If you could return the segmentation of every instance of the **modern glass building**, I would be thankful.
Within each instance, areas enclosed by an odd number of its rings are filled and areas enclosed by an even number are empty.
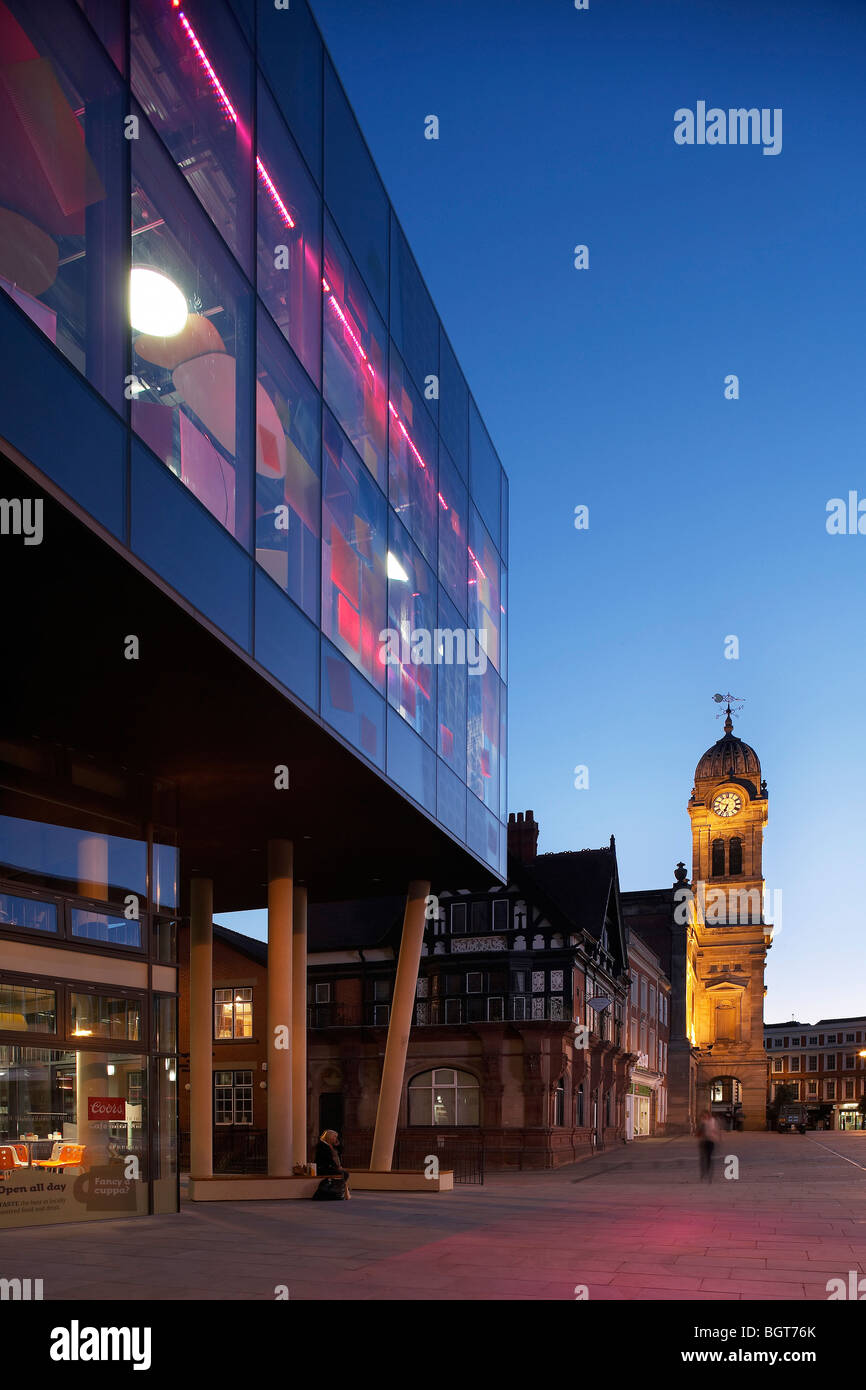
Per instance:
[[[508,482],[305,0],[40,0],[0,0],[0,549],[8,611],[9,717],[0,750],[0,1215],[13,1144],[87,1142],[89,1096],[121,1100],[101,1134],[117,1158],[140,1158],[137,1210],[159,1209],[162,1172],[176,1182],[168,1145],[175,1083],[173,919],[188,910],[190,877],[207,876],[218,910],[264,905],[263,848],[277,836],[295,845],[295,872],[320,900],[386,891],[418,877],[472,885],[505,874]]]

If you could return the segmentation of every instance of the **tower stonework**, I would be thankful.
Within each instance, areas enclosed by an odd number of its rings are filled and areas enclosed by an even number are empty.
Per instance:
[[[693,845],[693,870],[690,891],[675,892],[675,914],[686,928],[685,993],[686,1038],[692,1053],[690,1109],[696,1115],[708,1108],[725,1113],[729,1107],[740,1116],[746,1129],[765,1129],[768,1066],[763,1029],[764,971],[773,928],[764,921],[763,833],[768,817],[767,791],[756,752],[734,734],[729,706],[723,736],[699,759],[689,805]]]

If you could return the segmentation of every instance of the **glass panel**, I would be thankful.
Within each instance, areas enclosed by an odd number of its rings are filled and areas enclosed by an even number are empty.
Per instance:
[[[385,672],[379,636],[386,623],[386,501],[326,411],[323,426],[324,460],[322,526],[322,630],[377,687],[384,690]]]
[[[76,0],[112,58],[119,71],[124,72],[126,65],[126,28],[127,12],[125,4],[118,6],[111,0]]]
[[[408,1090],[409,1110],[408,1121],[409,1125],[417,1125],[430,1126],[432,1122],[432,1091],[428,1079],[427,1083],[419,1085],[413,1083]]]
[[[469,399],[468,387],[444,331],[440,331],[440,367],[439,428],[442,439],[463,479],[468,481],[468,421]]]
[[[153,921],[153,946],[156,959],[161,962],[176,962],[177,958],[176,940],[177,928],[176,921],[161,918]]]
[[[137,1000],[72,992],[70,996],[71,1014],[71,1036],[122,1039],[139,1042],[141,1035],[141,1002]]]
[[[3,1226],[32,1225],[146,1214],[148,1205],[147,1078],[146,1059],[109,1051],[82,1052],[2,1046],[0,1050],[0,1143],[15,1143],[17,1163],[3,1175],[14,1181],[15,1203],[2,1202],[0,1222]],[[2,1182],[2,1196],[11,1195],[12,1181]]]
[[[332,223],[327,218],[325,248],[323,349],[325,398],[370,472],[384,491],[387,485],[387,339],[384,326]]]
[[[388,710],[388,751],[387,768],[389,776],[420,804],[432,813],[435,809],[436,793],[436,760],[433,752],[393,710]]]
[[[177,1100],[177,1062],[175,1057],[167,1057],[156,1061],[157,1094],[154,1115],[154,1145],[155,1167],[153,1187],[153,1205],[154,1215],[176,1212],[178,1208]]]
[[[433,1125],[452,1125],[456,1124],[455,1105],[455,1089],[451,1086],[441,1086],[435,1085],[433,1089]],[[458,1017],[452,1021],[460,1021]]]
[[[171,996],[154,996],[154,1024],[155,1050],[162,1053],[173,1052],[177,1045],[177,999]]]
[[[430,563],[436,562],[438,513],[437,490],[437,447],[435,427],[396,352],[392,348],[389,405],[389,497],[392,505]]]
[[[6,878],[28,876],[40,879],[50,878],[67,891],[89,896],[84,881],[91,885],[97,877],[108,881],[100,884],[111,902],[122,902],[127,894],[134,893],[144,901],[146,893],[147,846],[143,843],[114,836],[98,836],[76,829],[0,816],[0,865]]]
[[[443,445],[440,442],[439,461],[439,547],[438,556],[439,578],[465,622],[467,612],[468,556],[468,491]]]
[[[7,0],[0,4],[0,129],[4,130],[0,158],[0,288],[13,299],[36,326],[118,411],[124,409],[123,342],[125,288],[121,271],[125,224],[120,204],[125,156],[123,87],[115,69],[76,7],[31,4],[26,0]]]
[[[500,524],[500,552],[504,561],[508,563],[509,521],[509,486],[508,479],[504,470],[501,471]]]
[[[386,653],[388,664],[388,701],[412,727],[432,746],[436,742],[435,664],[440,658],[437,646],[437,585],[433,574],[399,522],[392,516],[390,526],[391,539],[388,556],[388,630]]]
[[[259,293],[278,326],[315,382],[320,381],[322,295],[321,276],[321,199],[265,85],[260,80],[257,133],[259,153],[257,167],[257,283]]]
[[[498,546],[501,520],[501,465],[473,400],[470,404],[470,486],[472,497],[494,542]]]
[[[468,786],[494,813],[499,814],[499,766],[498,751],[500,727],[499,710],[499,698],[500,682],[490,665],[483,675],[476,674],[468,676],[467,760]]]
[[[466,771],[466,731],[467,669],[465,663],[456,661],[442,661],[438,668],[438,713],[437,750],[441,758],[463,779]],[[455,631],[460,629],[460,619],[457,611],[440,590],[438,625],[441,631]]]
[[[134,920],[128,920],[124,917],[113,917],[87,909],[72,909],[70,915],[72,936],[105,942],[114,946],[141,947],[141,922]]]
[[[331,63],[325,59],[325,198],[349,249],[383,316],[388,312],[388,276],[389,203],[359,128]]]
[[[271,324],[261,322],[258,341],[258,377],[256,395],[257,436],[256,443],[256,559],[276,583],[314,620],[319,616],[320,433],[320,398]]]
[[[133,345],[132,424],[138,435],[226,529],[247,547],[250,518],[249,494],[248,401],[252,384],[249,345],[249,295],[240,274],[178,179],[176,171],[143,123],[140,138],[132,144],[132,282],[130,315],[134,332]]]
[[[467,842],[473,851],[494,868],[498,868],[499,860],[499,838],[500,826],[497,820],[474,795],[469,794],[467,798],[468,805],[467,810]]]
[[[56,994],[54,990],[3,983],[0,987],[0,1028],[28,1032],[52,1033],[56,1032]]]
[[[250,562],[244,551],[189,497],[165,469],[135,442],[132,453],[132,550],[247,651],[250,646]]]
[[[173,909],[177,908],[178,864],[178,851],[174,846],[154,843],[153,848],[153,899],[155,907]]]
[[[466,840],[466,804],[467,794],[464,781],[456,776],[441,760],[437,758],[437,818],[462,840]]]
[[[480,1124],[479,1091],[477,1084],[469,1086],[458,1086],[456,1094],[456,1107],[455,1124],[464,1126]]]
[[[502,822],[507,821],[507,692],[506,685],[500,684],[500,727],[499,748],[500,770],[500,788],[499,817]]]
[[[435,420],[438,415],[438,401],[428,389],[428,378],[439,374],[439,320],[407,242],[392,212],[391,219],[391,274],[390,327],[391,335],[418,389],[422,393],[425,405]]]
[[[280,593],[264,573],[256,571],[255,658],[311,708],[318,709],[319,693],[319,632],[284,594]]]
[[[247,271],[251,265],[251,133],[252,59],[223,0],[184,0],[183,7],[160,0],[130,0],[131,83],[133,92],[206,212]]]
[[[385,702],[357,672],[323,640],[322,645],[322,689],[321,712],[326,721],[377,766],[384,770],[385,723]]]
[[[0,925],[20,930],[35,930],[53,932],[57,932],[57,907],[53,904],[2,893],[0,897]]]
[[[499,640],[501,617],[499,584],[500,574],[499,557],[489,536],[473,507],[470,518],[468,605],[469,627],[476,635],[476,640],[483,645],[488,660],[498,671],[500,664]]]
[[[258,5],[258,58],[292,133],[317,181],[321,182],[322,148],[322,77],[323,45],[305,0],[292,0],[287,7],[278,9],[274,4],[265,3]]]

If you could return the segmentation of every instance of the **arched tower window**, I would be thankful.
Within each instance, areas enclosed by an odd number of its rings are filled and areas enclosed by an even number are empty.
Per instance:
[[[719,877],[724,876],[725,872],[725,845],[723,839],[715,839],[712,844],[712,877]]]
[[[742,874],[743,870],[743,851],[742,840],[737,837],[730,839],[729,848],[729,872],[731,875]]]

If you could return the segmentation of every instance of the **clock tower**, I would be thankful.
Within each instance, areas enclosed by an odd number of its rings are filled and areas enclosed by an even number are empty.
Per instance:
[[[722,1114],[730,1107],[741,1114],[745,1129],[764,1129],[766,1124],[767,1062],[763,1038],[764,969],[773,928],[764,922],[762,852],[764,827],[767,823],[767,790],[756,751],[734,734],[730,705],[727,706],[724,735],[699,759],[688,809],[692,828],[693,864],[686,953],[686,1028],[694,1059],[694,1103],[698,1114],[708,1108]]]

